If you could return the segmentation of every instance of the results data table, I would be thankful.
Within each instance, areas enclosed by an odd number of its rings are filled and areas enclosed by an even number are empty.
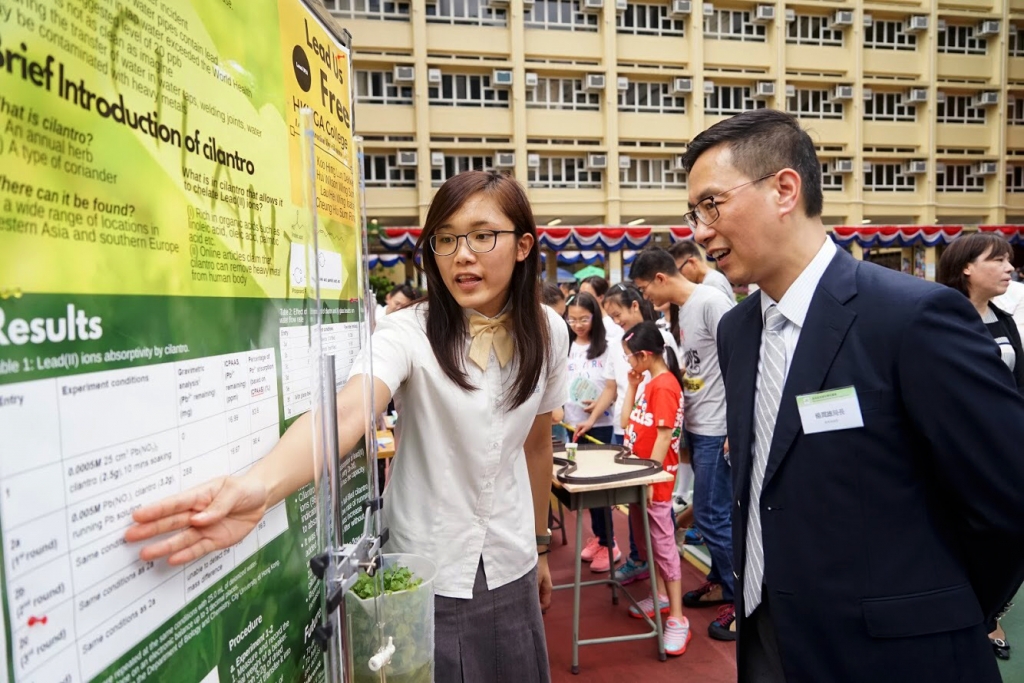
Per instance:
[[[280,422],[275,348],[264,349],[0,386],[0,496],[9,617],[14,635],[11,655],[17,680],[88,681],[289,526],[283,502],[269,511],[255,530],[238,545],[180,567],[138,560],[138,546],[129,546],[122,540],[134,509],[217,476],[241,473],[267,454],[280,437]]]

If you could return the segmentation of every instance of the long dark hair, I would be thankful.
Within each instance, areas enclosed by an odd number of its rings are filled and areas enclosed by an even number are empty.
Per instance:
[[[465,368],[464,346],[460,341],[466,337],[468,325],[464,311],[451,294],[440,274],[435,255],[429,245],[430,237],[473,196],[482,193],[493,199],[514,227],[517,238],[530,233],[534,238],[534,244],[524,260],[516,262],[511,276],[509,300],[511,321],[509,332],[514,344],[514,357],[519,364],[514,382],[505,395],[506,406],[513,409],[525,403],[534,392],[545,364],[550,356],[550,338],[546,315],[541,306],[539,277],[540,262],[536,227],[531,207],[523,189],[511,176],[495,172],[469,171],[452,177],[440,187],[431,203],[416,248],[422,256],[422,269],[428,281],[426,325],[426,333],[437,362],[447,377],[464,390],[471,391],[477,389],[469,382]]]
[[[569,306],[578,306],[587,310],[592,316],[589,346],[587,353],[587,359],[594,359],[604,354],[607,349],[606,333],[603,321],[603,311],[595,298],[588,293],[580,293],[570,297],[567,301],[567,313]]]
[[[632,354],[644,351],[652,353],[663,357],[669,370],[679,383],[682,388],[683,380],[678,360],[672,348],[667,346],[661,333],[656,324],[651,321],[644,321],[629,329],[623,336],[623,342]]]
[[[641,316],[644,321],[653,321],[656,317],[656,313],[652,303],[646,300],[642,295],[636,286],[630,283],[618,283],[609,289],[604,298],[605,303],[614,303],[627,310],[631,310],[634,303],[638,305]]]

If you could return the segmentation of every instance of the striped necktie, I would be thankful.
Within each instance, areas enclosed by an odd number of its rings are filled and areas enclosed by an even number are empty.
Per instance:
[[[760,510],[760,499],[785,377],[786,351],[781,332],[787,320],[774,303],[765,312],[764,327],[760,352],[760,363],[757,379],[754,417],[753,462],[748,509],[744,579],[744,593],[745,615],[749,616],[760,603],[764,571],[764,554]]]

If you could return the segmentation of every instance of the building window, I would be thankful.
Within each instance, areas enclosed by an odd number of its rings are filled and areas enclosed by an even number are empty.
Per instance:
[[[973,97],[969,95],[954,95],[946,94],[944,101],[937,102],[937,121],[941,123],[984,124],[986,117],[984,108],[972,106]]]
[[[1006,191],[1012,193],[1024,193],[1024,165],[1012,165],[1008,164],[1006,174]]]
[[[976,30],[974,26],[962,25],[947,25],[944,30],[938,32],[937,39],[938,52],[943,53],[974,54],[987,54],[987,39],[975,37]]]
[[[394,84],[392,71],[373,71],[356,69],[355,73],[356,81],[356,99],[358,103],[379,104],[413,104],[413,88],[411,84]]]
[[[762,100],[756,100],[751,97],[751,88],[746,86],[723,86],[715,85],[714,92],[705,95],[704,109],[706,114],[719,115],[730,115],[766,107],[766,102]]]
[[[916,121],[916,107],[903,103],[904,97],[902,93],[884,92],[873,92],[871,97],[864,102],[864,120],[883,121]]]
[[[416,166],[397,166],[395,154],[375,154],[369,153],[364,156],[365,183],[367,187],[384,187],[393,188],[416,187]]]
[[[704,37],[709,38],[743,41],[763,42],[767,41],[765,25],[752,23],[750,11],[734,10],[722,10],[716,9],[712,15],[704,17]]]
[[[871,48],[893,50],[916,50],[916,35],[905,31],[903,22],[897,21],[875,19],[870,27],[866,25],[864,47]]]
[[[1008,99],[1007,120],[1010,125],[1024,125],[1024,98],[1010,96]]]
[[[1024,38],[1022,38],[1016,26],[1011,26],[1008,35],[1008,52],[1010,57],[1024,57]]]
[[[786,42],[790,44],[816,45],[823,46],[844,46],[844,34],[842,30],[829,28],[831,20],[829,16],[807,15],[797,15],[795,19],[787,24],[787,37]]]
[[[842,119],[844,110],[842,102],[832,101],[832,91],[828,89],[797,89],[794,96],[787,97],[787,111],[801,118],[834,119]]]
[[[491,88],[489,75],[460,74],[443,74],[441,84],[431,84],[428,91],[429,103],[433,105],[464,107],[488,107],[509,108],[509,90],[502,88]]]
[[[629,3],[625,11],[616,16],[617,32],[644,35],[683,36],[685,23],[683,19],[674,18],[669,15],[669,6],[664,4],[651,4]]]
[[[916,176],[905,173],[902,163],[881,163],[871,162],[864,175],[864,186],[866,190],[877,191],[910,192],[916,190]]]
[[[526,90],[526,108],[544,109],[585,110],[596,111],[600,109],[600,92],[584,90],[583,79],[567,78],[538,78],[537,86]]]
[[[974,173],[972,164],[955,164],[945,163],[943,168],[937,171],[936,180],[936,190],[940,192],[947,192],[976,193],[985,191],[985,177]]]
[[[494,8],[481,3],[481,0],[436,0],[436,2],[426,4],[426,22],[431,23],[440,23],[494,26],[507,26],[507,10],[503,8]]]
[[[433,187],[439,187],[447,180],[460,173],[468,171],[489,171],[494,170],[493,163],[494,157],[490,155],[444,155],[444,165],[432,167],[431,176]]]
[[[686,173],[675,168],[675,162],[673,158],[640,158],[632,157],[629,168],[620,168],[620,183],[622,188],[655,189],[680,189],[686,187]]]
[[[582,0],[535,0],[531,8],[525,12],[524,23],[527,28],[536,28],[579,31],[598,31],[599,13],[581,11]]]
[[[627,89],[618,93],[618,111],[628,112],[686,113],[686,98],[682,95],[670,95],[670,84],[662,82],[642,82],[630,81]]]
[[[529,188],[602,188],[602,171],[586,169],[586,157],[540,157],[540,166],[529,168],[528,179]]]
[[[409,21],[411,1],[406,0],[324,0],[325,7],[336,15],[346,18],[362,18],[384,20]]]
[[[821,186],[823,191],[843,191],[844,185],[844,174],[832,172],[830,163],[822,163],[822,171]]]

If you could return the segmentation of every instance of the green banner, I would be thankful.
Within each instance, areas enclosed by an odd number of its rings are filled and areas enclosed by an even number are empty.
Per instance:
[[[310,636],[321,616],[321,585],[308,569],[308,559],[319,551],[318,504],[311,485],[274,507],[243,542],[182,567],[143,561],[123,539],[134,509],[218,476],[243,473],[270,452],[287,426],[313,405],[313,329],[322,334],[323,352],[335,355],[341,385],[363,338],[363,275],[351,130],[349,55],[324,13],[292,0],[0,0],[0,516],[3,667],[0,681],[223,683],[324,681],[323,653]],[[348,465],[351,510],[360,510],[369,489],[359,447]],[[306,174],[299,111],[312,108],[315,155]],[[316,177],[316,248],[311,243],[313,220],[305,189],[308,177]],[[317,284],[323,301],[311,298]]]

